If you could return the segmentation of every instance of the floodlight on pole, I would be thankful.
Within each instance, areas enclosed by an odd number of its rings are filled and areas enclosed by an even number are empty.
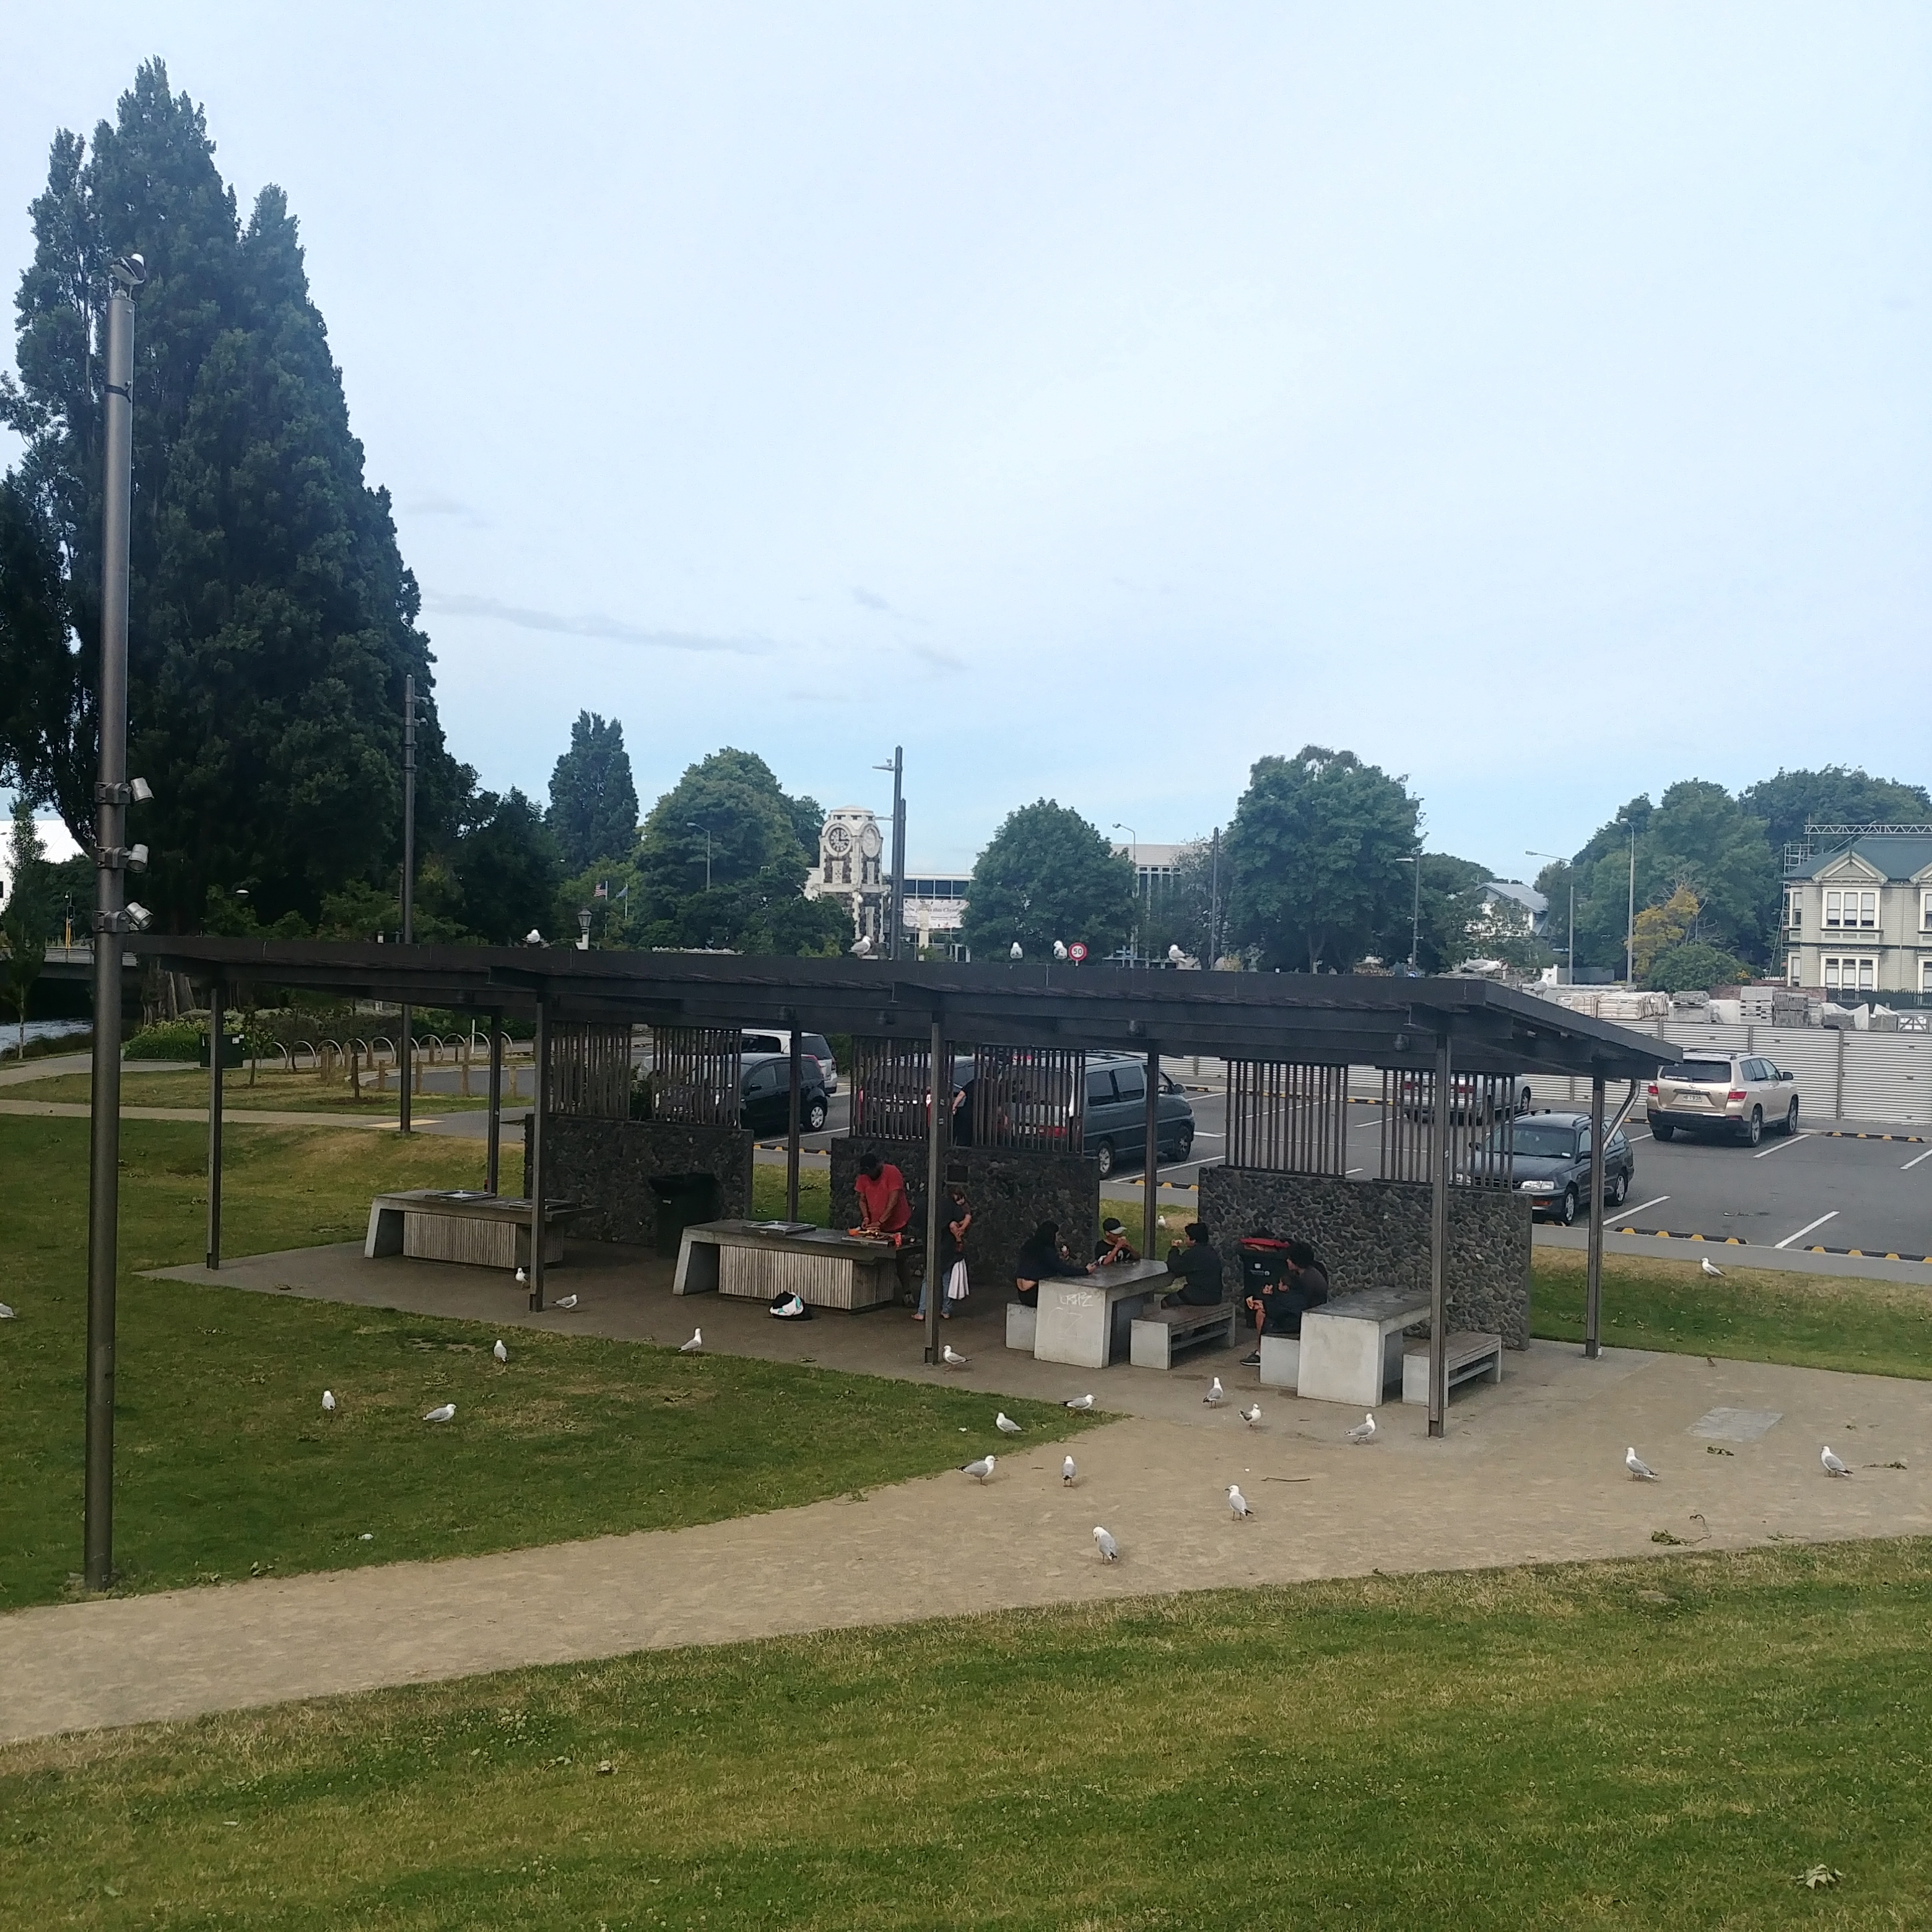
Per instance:
[[[1127,830],[1130,834],[1130,862],[1135,871],[1136,904],[1139,904],[1141,896],[1140,870],[1138,861],[1138,836],[1136,829],[1123,821],[1114,821],[1111,829]],[[1138,921],[1130,934],[1130,962],[1138,955]]]
[[[1418,971],[1420,895],[1420,860],[1423,855],[1419,850],[1415,854],[1402,856],[1398,862],[1410,863],[1413,868],[1414,889],[1412,904],[1412,945],[1408,964],[1411,976],[1415,976]]]
[[[872,770],[891,772],[893,778],[892,848],[890,912],[886,929],[887,958],[896,960],[899,956],[904,891],[904,802],[903,795],[903,747],[896,746],[891,764],[875,765]]]

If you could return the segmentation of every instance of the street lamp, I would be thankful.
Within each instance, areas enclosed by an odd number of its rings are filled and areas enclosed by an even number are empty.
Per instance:
[[[1140,901],[1140,877],[1138,861],[1138,838],[1136,828],[1123,822],[1115,821],[1112,829],[1127,830],[1130,834],[1131,861],[1136,872],[1136,893],[1137,906]],[[1138,956],[1138,921],[1130,935],[1130,962]]]
[[[1412,929],[1412,946],[1408,963],[1411,976],[1417,976],[1418,970],[1420,889],[1420,860],[1423,855],[1419,850],[1415,854],[1402,856],[1400,862],[1410,863],[1414,868],[1414,888]]]
[[[590,948],[590,935],[592,918],[592,910],[588,908],[581,908],[578,910],[577,920],[580,932],[578,950],[587,951]]]
[[[708,826],[701,824],[696,821],[687,821],[687,829],[700,831],[705,838],[705,890],[708,892],[711,888],[712,832]]]
[[[1568,860],[1562,856],[1526,848],[1526,856],[1540,856],[1564,866],[1569,876],[1568,944],[1566,951],[1566,971],[1568,983],[1574,986],[1574,868]]]
[[[903,746],[896,746],[892,763],[874,765],[872,770],[890,772],[893,776],[892,838],[890,920],[886,934],[887,958],[896,960],[899,957],[904,882],[904,802],[902,793]]]

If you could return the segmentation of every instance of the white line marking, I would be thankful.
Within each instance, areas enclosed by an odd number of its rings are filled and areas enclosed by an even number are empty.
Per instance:
[[[1923,1161],[1932,1158],[1932,1148],[1905,1162],[1900,1171],[1908,1171]]]
[[[1364,1172],[1365,1169],[1359,1166],[1346,1170],[1345,1178]]]
[[[1831,1219],[1836,1218],[1840,1210],[1830,1210],[1774,1245],[1777,1250],[1786,1249],[1804,1235],[1822,1226]]]
[[[1662,1204],[1672,1198],[1667,1195],[1653,1198],[1634,1208],[1614,1210],[1620,1219],[1627,1216],[1634,1216]]]
[[[1752,1156],[1754,1159],[1761,1159],[1794,1145],[1802,1140],[1812,1137],[1808,1131],[1797,1133],[1769,1148],[1764,1149]]]
[[[1652,1136],[1648,1130],[1629,1130],[1627,1133],[1627,1138],[1634,1142],[1640,1139],[1651,1138]]]

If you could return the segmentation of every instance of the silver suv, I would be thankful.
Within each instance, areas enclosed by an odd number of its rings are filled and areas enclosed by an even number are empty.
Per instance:
[[[1800,1112],[1794,1074],[1760,1057],[1687,1053],[1684,1060],[1661,1067],[1648,1091],[1648,1120],[1655,1140],[1668,1142],[1677,1132],[1722,1132],[1751,1147],[1758,1144],[1766,1128],[1789,1136],[1796,1131]]]

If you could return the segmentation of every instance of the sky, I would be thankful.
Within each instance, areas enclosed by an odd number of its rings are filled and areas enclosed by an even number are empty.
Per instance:
[[[206,109],[221,168],[246,204],[267,182],[287,190],[372,480],[392,491],[404,554],[421,581],[452,748],[491,785],[542,793],[580,708],[621,718],[644,803],[720,745],[758,752],[795,792],[887,810],[892,747],[905,746],[911,870],[966,866],[1008,810],[1046,795],[1145,842],[1176,842],[1228,822],[1256,758],[1324,743],[1402,775],[1424,800],[1426,843],[1526,878],[1526,848],[1573,850],[1626,799],[1694,775],[1736,788],[1780,767],[1842,762],[1924,782],[1932,547],[1932,10],[1914,4],[964,4],[273,7],[101,3],[16,10],[0,77],[0,286],[16,286],[54,130],[93,128],[151,55]]]

